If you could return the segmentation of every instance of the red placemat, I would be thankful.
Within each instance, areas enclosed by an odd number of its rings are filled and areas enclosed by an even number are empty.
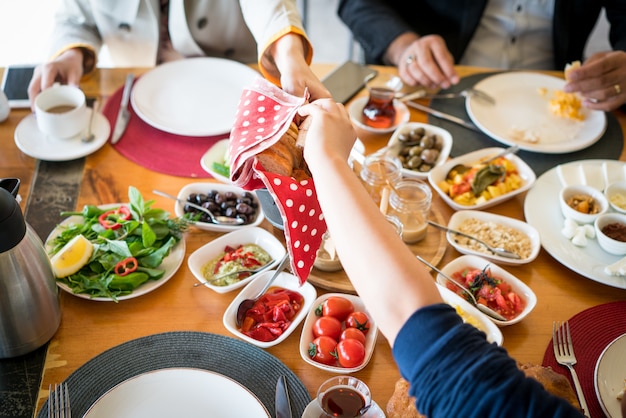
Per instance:
[[[626,332],[626,301],[619,301],[593,307],[579,313],[570,318],[569,322],[574,349],[577,361],[575,368],[592,418],[606,417],[601,408],[595,389],[594,376],[596,364],[600,355],[609,343]],[[542,365],[550,367],[557,372],[566,376],[574,388],[569,370],[556,362],[554,355],[552,339],[551,339],[545,352]]]
[[[112,145],[118,152],[130,160],[148,169],[158,172],[181,177],[204,178],[213,177],[202,168],[200,161],[205,152],[222,139],[228,138],[229,133],[220,136],[200,137],[193,137],[177,135],[162,131],[151,126],[142,120],[135,112],[133,108],[129,103],[129,109],[131,116],[125,132],[117,144]],[[120,87],[109,99],[103,109],[103,114],[109,121],[111,125],[111,135],[113,134],[115,122],[120,105],[123,87]]]

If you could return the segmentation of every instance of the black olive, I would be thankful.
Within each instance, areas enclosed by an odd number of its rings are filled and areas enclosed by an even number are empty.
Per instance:
[[[436,161],[439,156],[439,151],[435,149],[425,149],[421,154],[421,159],[427,164],[433,165]]]

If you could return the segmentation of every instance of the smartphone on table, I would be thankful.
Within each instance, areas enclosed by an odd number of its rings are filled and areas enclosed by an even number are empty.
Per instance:
[[[34,71],[35,65],[11,65],[6,67],[3,75],[1,87],[7,97],[10,108],[29,108],[30,104],[28,96],[28,87]]]
[[[377,75],[377,71],[367,66],[351,61],[346,61],[322,79],[322,82],[332,95],[333,99],[337,102],[345,104],[361,90],[365,87],[366,80]]]

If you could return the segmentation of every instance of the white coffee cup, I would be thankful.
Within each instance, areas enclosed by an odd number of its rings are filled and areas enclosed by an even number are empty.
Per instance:
[[[3,90],[0,90],[0,122],[4,122],[8,117],[10,112],[10,108],[8,100]]]
[[[85,96],[83,91],[73,86],[56,84],[51,87],[41,92],[35,99],[35,113],[38,127],[40,131],[50,137],[64,139],[73,137],[83,132],[88,121]]]

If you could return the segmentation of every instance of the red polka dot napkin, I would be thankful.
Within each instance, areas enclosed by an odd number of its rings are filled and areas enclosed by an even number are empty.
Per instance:
[[[288,94],[263,78],[257,78],[251,87],[243,90],[230,137],[229,150],[231,169],[231,180],[234,184],[248,191],[266,187],[274,199],[282,217],[287,245],[291,260],[291,269],[299,279],[301,284],[305,283],[312,268],[326,228],[326,224],[317,199],[313,179],[299,181],[292,177],[280,176],[264,170],[256,155],[275,144],[288,129],[298,110],[306,101],[307,97],[298,97]]]

